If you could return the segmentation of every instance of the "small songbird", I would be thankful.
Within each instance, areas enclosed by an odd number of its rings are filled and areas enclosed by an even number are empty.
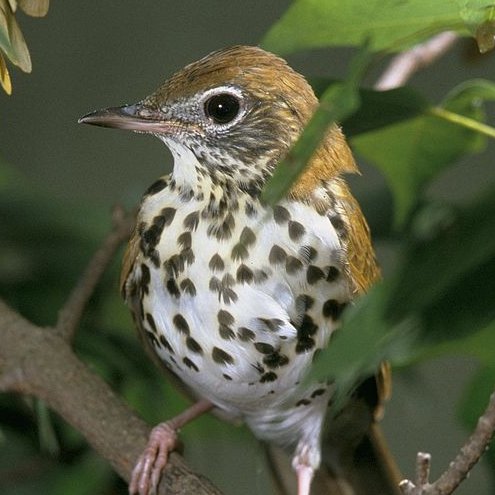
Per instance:
[[[258,438],[285,448],[292,457],[292,465],[298,477],[298,495],[308,495],[314,472],[320,466],[322,429],[333,387],[325,383],[305,384],[305,378],[318,351],[326,346],[338,325],[345,306],[379,277],[368,226],[342,175],[357,172],[355,162],[339,126],[333,124],[306,169],[285,198],[272,208],[260,200],[261,191],[282,158],[297,139],[319,103],[308,82],[280,58],[257,47],[237,46],[217,51],[180,70],[152,94],[136,104],[100,110],[82,117],[79,122],[152,134],[162,140],[174,157],[173,171],[154,182],[144,194],[135,229],[124,258],[121,288],[145,343],[165,365],[185,385],[197,402],[183,414],[154,428],[147,447],[134,469],[129,492],[146,495],[158,482],[169,452],[176,446],[178,428],[213,407],[221,411],[224,417],[243,420]],[[370,408],[379,405],[381,392],[379,384],[372,394],[378,398]]]

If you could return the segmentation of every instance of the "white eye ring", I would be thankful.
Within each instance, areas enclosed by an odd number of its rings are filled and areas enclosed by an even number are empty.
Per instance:
[[[220,86],[206,91],[202,96],[200,101],[200,105],[203,112],[204,116],[208,123],[213,125],[218,129],[226,129],[236,124],[245,115],[246,111],[243,94],[236,88],[229,86]]]

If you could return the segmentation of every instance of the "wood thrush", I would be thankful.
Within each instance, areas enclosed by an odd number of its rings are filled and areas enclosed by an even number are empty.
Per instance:
[[[318,104],[310,85],[283,60],[256,47],[238,46],[217,51],[177,72],[155,92],[137,104],[100,110],[83,117],[80,122],[153,134],[165,143],[174,156],[173,173],[160,178],[146,190],[139,212],[136,229],[127,249],[122,269],[122,290],[144,341],[172,373],[184,383],[198,402],[178,417],[155,428],[133,474],[129,492],[145,494],[157,484],[169,451],[175,447],[177,428],[211,408],[217,408],[228,418],[244,420],[258,438],[277,444],[291,453],[293,467],[297,474],[299,495],[308,495],[314,472],[320,465],[322,428],[332,390],[331,384],[302,385],[317,352],[327,345],[348,303],[377,279],[378,272],[366,222],[341,175],[358,171],[339,126],[332,126],[307,168],[285,199],[271,209],[260,201],[260,191],[278,163],[294,143]],[[372,381],[375,399],[381,395]]]

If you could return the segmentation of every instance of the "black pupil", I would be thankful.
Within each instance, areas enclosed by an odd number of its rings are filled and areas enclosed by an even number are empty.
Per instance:
[[[238,115],[240,108],[239,100],[234,96],[227,93],[212,96],[206,103],[205,106],[206,115],[218,124],[225,124],[230,122]]]

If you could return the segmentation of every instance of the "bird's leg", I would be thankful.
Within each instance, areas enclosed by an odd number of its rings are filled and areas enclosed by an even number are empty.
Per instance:
[[[302,443],[302,445],[300,444],[292,461],[292,466],[296,473],[297,477],[298,488],[297,495],[310,495],[310,490],[315,468],[315,459],[313,459],[314,455],[309,445]],[[318,466],[319,462],[319,454],[316,463],[316,467]]]
[[[297,479],[298,485],[298,495],[309,495],[310,491],[311,483],[313,478],[314,472],[313,468],[307,465],[301,465],[296,468]]]
[[[129,487],[129,494],[149,495],[150,490],[155,490],[158,485],[161,475],[168,461],[169,452],[173,451],[177,446],[178,437],[177,432],[180,428],[209,410],[213,407],[212,403],[206,400],[200,400],[177,416],[163,423],[161,423],[152,429],[146,448],[140,456],[133,470]]]

